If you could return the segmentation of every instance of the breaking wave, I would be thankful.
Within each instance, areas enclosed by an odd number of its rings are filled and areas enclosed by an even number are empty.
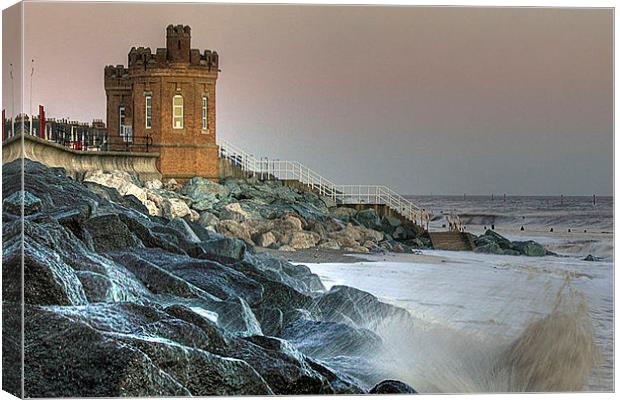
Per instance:
[[[568,279],[556,295],[551,311],[544,317],[531,321],[518,336],[513,338],[487,337],[483,335],[470,335],[439,323],[416,319],[413,326],[396,321],[392,321],[380,327],[379,332],[389,350],[390,365],[384,366],[387,372],[410,384],[421,393],[537,392],[556,392],[584,390],[600,358],[599,352],[594,342],[594,331],[585,299],[571,287]]]

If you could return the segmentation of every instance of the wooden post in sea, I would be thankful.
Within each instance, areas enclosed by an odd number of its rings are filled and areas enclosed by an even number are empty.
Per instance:
[[[593,205],[596,205],[596,196],[597,195],[593,194]]]
[[[561,196],[561,205],[563,205],[563,200],[564,196],[562,194]]]
[[[504,192],[503,199],[504,204],[506,201],[506,195]]]
[[[494,199],[494,195],[492,192],[491,197],[492,202]]]

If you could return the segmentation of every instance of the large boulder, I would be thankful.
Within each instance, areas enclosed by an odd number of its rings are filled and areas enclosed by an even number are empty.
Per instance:
[[[229,194],[229,190],[225,185],[221,185],[201,177],[194,177],[187,182],[180,190],[181,193],[191,198],[195,201],[199,201],[205,199],[205,198],[220,199],[226,198]]]
[[[191,210],[187,203],[181,199],[175,198],[164,198],[161,204],[162,212],[162,216],[169,219],[173,219],[178,217],[181,218],[192,215]]]
[[[376,385],[370,389],[369,393],[372,394],[416,394],[417,392],[409,385],[400,381],[394,380],[384,380]]]
[[[121,196],[133,195],[139,202],[143,204],[151,215],[158,215],[161,213],[156,204],[147,197],[147,190],[141,187],[138,178],[126,172],[119,171],[105,172],[100,170],[86,172],[83,181],[86,182],[92,182],[116,189]]]
[[[385,321],[397,320],[401,323],[412,323],[412,319],[407,311],[398,307],[382,302],[371,294],[355,288],[344,286],[336,285],[326,292],[317,297],[314,301],[315,306],[320,309],[325,320],[349,323],[354,322],[355,326],[367,328],[374,330]]]
[[[302,354],[285,341],[277,338],[261,336],[251,336],[240,340],[235,341],[231,346],[229,353],[233,357],[244,360],[254,368],[265,380],[276,394],[333,394],[334,390],[327,379],[308,364]]]
[[[546,249],[540,244],[534,241],[516,241],[512,242],[513,248],[521,254],[528,256],[539,257],[545,256],[547,253]]]
[[[381,220],[375,210],[368,208],[369,209],[364,209],[357,212],[354,217],[359,223],[367,228],[375,230],[382,230]]]
[[[102,252],[120,250],[137,246],[141,243],[117,214],[107,214],[93,217],[86,221],[85,228],[89,233],[92,239],[96,251]]]
[[[22,203],[23,205],[23,211],[24,215],[30,215],[40,210],[42,206],[42,200],[28,191],[17,191],[3,200],[3,211],[16,215],[22,215]]]
[[[25,378],[26,395],[30,397],[58,397],[177,396],[242,395],[273,394],[272,390],[256,371],[244,361],[219,356],[202,349],[208,341],[207,332],[196,326],[149,307],[127,304],[91,306],[83,309],[64,309],[56,311],[29,308],[26,315]],[[152,340],[155,336],[166,340]]]

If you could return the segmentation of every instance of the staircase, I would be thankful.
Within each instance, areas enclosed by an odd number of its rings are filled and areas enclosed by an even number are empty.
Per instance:
[[[446,232],[428,232],[432,243],[433,249],[440,250],[463,251],[472,251],[475,247],[469,235],[456,231],[450,231]]]
[[[259,159],[226,141],[220,140],[219,144],[220,158],[227,160],[232,164],[248,174],[267,180],[272,179],[290,181],[298,181],[318,194],[332,199],[336,204],[347,205],[383,205],[408,220],[417,224],[421,217],[421,209],[413,203],[387,187],[374,185],[338,185],[322,176],[313,170],[296,161]]]

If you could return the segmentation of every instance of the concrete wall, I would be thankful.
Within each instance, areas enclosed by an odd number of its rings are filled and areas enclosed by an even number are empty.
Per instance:
[[[143,153],[100,151],[79,151],[68,149],[58,144],[28,135],[12,137],[4,142],[2,148],[2,164],[8,163],[23,156],[31,160],[40,162],[51,167],[60,167],[66,170],[67,174],[76,178],[88,171],[98,170],[111,171],[125,171],[135,174],[143,180],[154,179],[161,179],[162,175],[157,168],[156,164],[159,153]]]

